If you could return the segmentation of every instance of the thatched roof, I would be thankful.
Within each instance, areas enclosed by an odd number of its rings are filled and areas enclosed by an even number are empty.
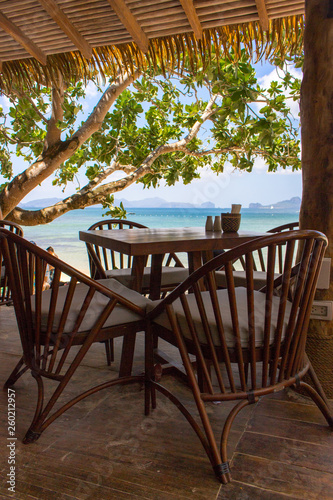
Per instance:
[[[141,67],[161,61],[168,65],[180,64],[185,50],[189,51],[194,65],[209,60],[212,46],[218,51],[227,51],[232,47],[238,50],[242,42],[249,52],[254,51],[257,57],[267,56],[278,48],[290,52],[297,52],[302,44],[304,0],[76,0],[0,0],[0,89],[9,90],[12,84],[51,83],[60,70],[66,79],[85,77],[95,71],[105,74],[115,74],[122,68],[132,71],[134,66]]]

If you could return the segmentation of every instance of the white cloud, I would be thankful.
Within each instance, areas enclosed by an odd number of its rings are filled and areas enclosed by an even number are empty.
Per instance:
[[[94,98],[99,94],[97,86],[94,83],[90,81],[89,82],[85,89],[87,98]]]
[[[269,175],[273,174],[276,175],[301,175],[301,171],[300,170],[296,171],[294,171],[290,168],[288,168],[284,169],[280,167],[274,172],[270,172],[268,171],[268,167],[263,158],[257,158],[254,164],[253,171],[253,172],[260,173],[266,173]]]
[[[265,88],[269,87],[272,81],[279,81],[280,75],[282,76],[281,70],[276,69],[267,74],[263,76],[258,78],[258,83]],[[297,119],[299,112],[299,103],[290,99],[288,102],[292,115]],[[288,67],[288,70],[293,77],[300,79],[302,79],[302,71],[294,67]],[[262,105],[258,105],[257,109],[259,110]],[[285,94],[287,98],[289,94]]]
[[[293,176],[297,176],[301,177],[302,173],[301,174],[301,170],[296,170],[294,171],[290,168],[286,169],[278,168],[279,169],[275,172],[268,172],[268,175],[277,175],[288,176],[292,175]]]
[[[267,165],[265,162],[263,158],[260,158],[256,159],[254,164],[253,171],[259,172],[263,172],[267,171]]]
[[[269,86],[272,81],[275,81],[280,79],[281,70],[274,68],[274,70],[267,74],[263,76],[258,78],[258,83],[261,85],[265,86]],[[288,67],[288,70],[290,74],[296,78],[302,79],[302,72],[301,70],[294,67]]]
[[[86,96],[82,103],[82,107],[84,112],[90,113],[97,102],[101,95],[97,87],[94,83],[90,81],[87,85],[85,89],[86,93]]]

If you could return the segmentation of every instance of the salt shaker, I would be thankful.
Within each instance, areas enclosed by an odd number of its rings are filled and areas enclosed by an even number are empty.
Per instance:
[[[213,231],[213,220],[212,216],[207,216],[205,228],[206,231]]]
[[[215,216],[214,222],[213,229],[215,232],[220,232],[222,231],[221,222],[221,217],[219,216]]]

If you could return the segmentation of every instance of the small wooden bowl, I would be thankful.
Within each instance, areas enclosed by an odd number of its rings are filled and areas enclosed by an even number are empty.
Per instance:
[[[241,218],[241,214],[236,214],[228,213],[222,214],[221,213],[222,231],[225,232],[238,232],[240,226]]]

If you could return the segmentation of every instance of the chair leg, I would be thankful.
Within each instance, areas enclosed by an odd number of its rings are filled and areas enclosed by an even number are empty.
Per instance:
[[[307,355],[305,353],[306,360],[309,365],[309,369],[308,374],[310,377],[315,388],[320,396],[328,407],[329,407],[329,403],[327,399],[326,395],[319,380],[309,359]]]
[[[135,344],[136,337],[136,333],[132,334],[124,335],[123,342],[121,360],[120,364],[119,377],[126,377],[131,375],[133,363]]]
[[[28,370],[27,366],[22,367],[24,364],[23,356],[17,364],[5,383],[4,384],[3,389],[5,390],[13,386],[20,377]]]
[[[200,364],[197,364],[195,361],[193,366],[197,365],[197,371],[198,385],[200,389],[201,392],[209,392],[209,386],[206,379],[204,375],[204,372]],[[210,379],[211,379],[211,367],[212,365],[210,361],[206,359],[206,362],[205,362]]]
[[[220,468],[218,477],[223,484],[225,484],[231,481],[231,476],[230,472],[228,459],[227,454],[227,443],[232,424],[235,418],[240,411],[245,407],[251,403],[247,400],[242,400],[232,409],[227,418],[224,425],[221,437],[221,441],[220,445],[222,462]],[[254,403],[258,401],[258,398],[255,398]]]
[[[330,409],[328,404],[326,402],[321,396],[318,392],[318,391],[308,384],[302,381],[301,381],[295,389],[301,389],[305,390],[317,406],[325,418],[329,426],[333,429],[333,415]]]
[[[107,360],[107,364],[109,367],[114,360],[114,340],[112,339],[110,339],[103,342],[105,346],[106,356]]]
[[[158,347],[158,335],[154,335],[153,338],[153,345],[154,349],[157,349]]]
[[[247,362],[245,363],[244,364],[245,380],[246,383],[248,383],[249,368],[250,364]]]
[[[93,394],[109,387],[115,386],[119,384],[123,385],[131,383],[144,383],[144,379],[143,375],[134,376],[112,379],[89,389],[70,400],[59,408],[52,414],[50,414],[66,387],[77,367],[74,367],[73,370],[68,370],[52,394],[48,401],[44,405],[44,386],[43,379],[39,374],[32,372],[32,376],[36,379],[38,390],[37,404],[33,420],[23,440],[23,444],[29,444],[36,441],[40,436],[44,430],[65,412],[73,406],[87,397]]]
[[[154,350],[153,348],[154,342],[153,337],[149,323],[145,330],[145,415],[147,416],[150,414],[151,406],[154,410],[156,407],[156,393],[155,386],[151,382],[154,378],[154,363],[153,354]]]
[[[35,379],[37,383],[38,388],[37,403],[35,412],[33,420],[30,426],[23,439],[23,444],[29,444],[37,441],[40,436],[42,432],[40,429],[43,420],[41,416],[43,408],[44,396],[44,387],[42,378],[38,375],[32,372],[32,375]]]

